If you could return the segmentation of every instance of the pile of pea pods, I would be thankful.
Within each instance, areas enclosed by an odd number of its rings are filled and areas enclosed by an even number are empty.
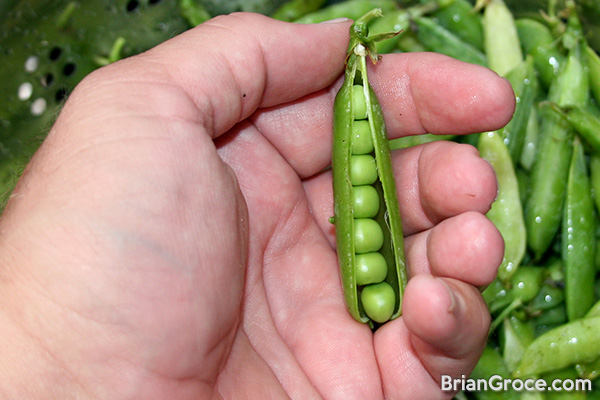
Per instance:
[[[513,86],[517,102],[515,113],[508,125],[497,131],[461,136],[427,134],[392,140],[391,147],[397,149],[436,140],[453,140],[472,144],[495,168],[499,187],[498,196],[487,216],[497,226],[505,241],[505,253],[496,280],[482,292],[492,318],[487,348],[469,379],[488,379],[493,376],[514,380],[541,379],[550,386],[553,380],[589,379],[592,385],[584,390],[534,390],[508,385],[505,390],[460,390],[455,399],[600,399],[600,279],[596,279],[600,266],[600,227],[598,216],[600,203],[600,57],[588,44],[575,3],[549,1],[547,9],[526,17],[515,17],[502,0],[478,1],[475,5],[467,0],[446,0],[426,1],[407,7],[400,7],[392,0],[348,0],[296,17],[295,21],[309,23],[340,17],[357,18],[374,7],[382,8],[384,15],[369,26],[370,34],[404,30],[402,35],[376,44],[378,53],[426,51],[442,53],[460,60],[485,66],[507,78]],[[286,3],[293,10],[298,10],[296,2]]]

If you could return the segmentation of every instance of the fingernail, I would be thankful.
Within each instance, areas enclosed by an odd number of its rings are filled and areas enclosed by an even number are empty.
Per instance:
[[[351,21],[349,18],[341,17],[342,18],[337,18],[321,22],[321,24],[326,24],[341,23]]]
[[[446,289],[450,300],[450,304],[448,308],[448,313],[453,313],[456,306],[456,299],[454,294],[450,286],[442,279],[440,279],[440,280]]]

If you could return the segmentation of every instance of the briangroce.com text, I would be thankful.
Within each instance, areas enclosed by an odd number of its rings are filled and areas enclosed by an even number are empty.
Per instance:
[[[555,379],[549,382],[545,380],[532,378],[524,379],[514,378],[516,379],[505,378],[499,375],[494,375],[487,379],[478,379],[468,378],[464,375],[459,378],[453,378],[448,375],[442,375],[440,384],[443,391],[467,391],[471,392],[482,391],[506,391],[511,390],[519,392],[524,391],[592,391],[592,383],[590,379]]]

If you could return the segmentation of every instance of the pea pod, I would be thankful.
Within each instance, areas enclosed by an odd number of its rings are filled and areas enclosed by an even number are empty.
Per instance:
[[[523,62],[523,56],[514,20],[511,12],[506,5],[503,0],[490,0],[485,7],[482,23],[483,24],[485,49],[489,67],[500,75],[503,76]]]
[[[347,0],[339,3],[336,3],[307,14],[294,21],[294,22],[307,24],[314,23],[318,23],[333,19],[345,17],[355,20],[375,7],[380,8],[384,12],[392,10],[397,6],[395,0]]]
[[[514,293],[510,290],[507,289],[497,276],[492,283],[482,292],[482,296],[487,306],[490,313],[495,314],[502,311],[515,301]]]
[[[504,319],[501,332],[502,336],[502,353],[506,366],[509,371],[513,371],[518,365],[521,359],[523,353],[526,347],[534,341],[534,332],[533,325],[528,321],[522,321],[513,315],[512,315]]]
[[[410,147],[417,146],[423,144],[441,140],[451,140],[455,138],[455,135],[448,135],[426,134],[422,134],[420,135],[414,135],[401,137],[396,139],[390,140],[390,146],[392,150],[397,149]]]
[[[525,207],[525,219],[528,245],[533,250],[535,258],[540,258],[547,250],[559,229],[562,216],[557,210],[562,210],[564,202],[569,165],[571,157],[574,132],[567,122],[557,115],[547,114],[541,126],[536,158],[531,171],[531,192]],[[568,59],[560,73],[553,82],[549,91],[549,100],[557,102],[560,106],[573,105],[585,105],[589,99],[587,73],[581,61],[578,51],[575,49],[570,52]]]
[[[517,269],[525,253],[526,247],[526,235],[517,179],[511,158],[507,147],[497,132],[489,132],[480,134],[478,148],[481,156],[491,163],[496,173],[498,184],[498,194],[487,216],[496,226],[500,232],[505,242],[505,250],[503,259],[498,271],[499,278],[503,281],[508,280]]]
[[[600,152],[600,118],[587,108],[579,106],[574,106],[560,107],[552,102],[551,105],[552,109],[558,113],[570,123],[570,124],[585,141],[595,149],[595,151]]]
[[[596,217],[587,168],[582,144],[577,137],[574,142],[573,152],[569,172],[567,193],[562,223],[562,255],[565,265],[565,299],[569,321],[582,317],[590,309],[594,302],[595,250],[596,240],[594,235],[596,228]]]
[[[483,31],[480,13],[476,12],[471,3],[467,0],[445,0],[440,2],[440,8],[430,14],[433,18],[442,26],[458,36],[459,38],[480,50],[483,50]]]
[[[324,4],[326,0],[289,0],[276,9],[271,16],[273,18],[286,21],[294,21],[305,15],[316,11]]]
[[[538,82],[532,56],[527,56],[525,61],[518,65],[507,73],[506,77],[510,82],[516,97],[516,108],[512,118],[507,125],[499,131],[505,143],[514,162],[519,161],[522,153],[529,122],[529,116],[534,105],[534,101],[538,91]]]
[[[428,50],[444,54],[462,61],[480,65],[487,66],[487,62],[485,54],[475,47],[459,38],[459,37],[440,25],[434,19],[427,17],[420,17],[415,19],[415,24],[417,31],[417,36],[419,40]]]
[[[537,107],[533,106],[530,110],[523,141],[523,147],[521,151],[521,155],[519,161],[519,165],[529,172],[535,160],[535,155],[537,147],[539,135],[539,121]]]
[[[211,18],[211,16],[204,6],[198,2],[193,0],[180,0],[179,5],[182,16],[186,19],[191,26],[196,26],[201,24]]]
[[[485,348],[470,376],[471,379],[479,379],[488,380],[496,375],[505,378],[510,377],[510,373],[501,355],[497,349],[488,344]],[[473,393],[478,400],[515,400],[520,399],[519,394],[511,389],[509,385],[509,390],[505,391],[501,390],[483,390]]]
[[[369,31],[371,35],[395,31],[396,32],[408,30],[412,19],[426,14],[436,9],[438,6],[436,2],[429,2],[424,4],[412,6],[413,7],[392,10],[386,13],[383,17],[373,21],[369,26]],[[380,41],[376,43],[377,54],[389,53],[396,49],[400,40],[406,35],[400,35],[392,39]]]
[[[512,373],[516,377],[522,377],[538,375],[547,372],[561,369],[575,364],[593,362],[600,354],[600,336],[598,332],[600,328],[600,317],[593,317],[576,320],[557,327],[539,336],[526,348],[518,368]]]
[[[593,196],[595,203],[596,207],[596,211],[600,213],[600,154],[596,153],[593,153],[590,158],[590,182],[593,192],[594,196]],[[597,251],[597,254],[600,254],[600,252]]]
[[[529,312],[534,313],[554,308],[562,303],[564,299],[564,294],[562,289],[558,287],[547,284],[543,284],[540,289],[538,293],[532,300],[528,307]]]
[[[349,312],[356,320],[374,327],[400,315],[403,294],[407,278],[401,221],[389,145],[381,107],[369,82],[367,71],[367,56],[375,63],[379,57],[375,50],[375,43],[398,33],[385,33],[367,37],[367,23],[372,19],[382,15],[381,9],[374,9],[357,20],[351,27],[344,82],[337,95],[334,104],[333,145],[332,166],[334,198],[334,219],[338,256],[345,299]],[[379,195],[377,213],[369,218],[357,219],[354,199],[357,186],[350,167],[355,157],[368,157],[373,158],[376,173],[372,183],[360,182],[375,187]],[[383,282],[373,282],[363,285],[363,278],[357,279],[358,269],[357,259],[367,253],[372,254],[380,253],[384,257],[373,256],[380,260],[385,259],[387,273]],[[383,237],[373,244],[371,239],[362,241],[358,226],[366,222]],[[356,130],[366,128],[366,134],[361,136],[370,137],[373,146],[355,146]],[[367,232],[366,237],[374,236]],[[366,151],[370,154],[359,154]]]
[[[547,88],[558,73],[566,58],[558,46],[558,42],[553,35],[549,27],[541,22],[533,19],[525,18],[515,20],[515,23],[519,38],[525,53],[531,55],[534,60],[535,67],[539,75],[539,79],[543,86]]]
[[[596,101],[596,102],[600,103],[600,57],[590,46],[586,46],[585,51],[586,63],[588,67],[589,71],[590,83],[590,87]]]

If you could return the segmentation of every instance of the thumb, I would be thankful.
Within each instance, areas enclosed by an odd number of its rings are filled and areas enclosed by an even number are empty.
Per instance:
[[[163,88],[170,87],[186,95],[191,103],[189,108],[162,106],[159,112],[173,114],[178,117],[191,118],[201,123],[211,136],[216,137],[250,115],[259,107],[268,107],[291,101],[328,86],[342,73],[351,20],[342,20],[312,25],[288,23],[272,19],[262,15],[249,13],[235,13],[217,17],[168,41],[137,57],[133,57],[125,76],[115,77],[122,83],[121,92],[132,94],[141,80],[160,84]],[[145,96],[139,100],[142,107],[151,100]]]

